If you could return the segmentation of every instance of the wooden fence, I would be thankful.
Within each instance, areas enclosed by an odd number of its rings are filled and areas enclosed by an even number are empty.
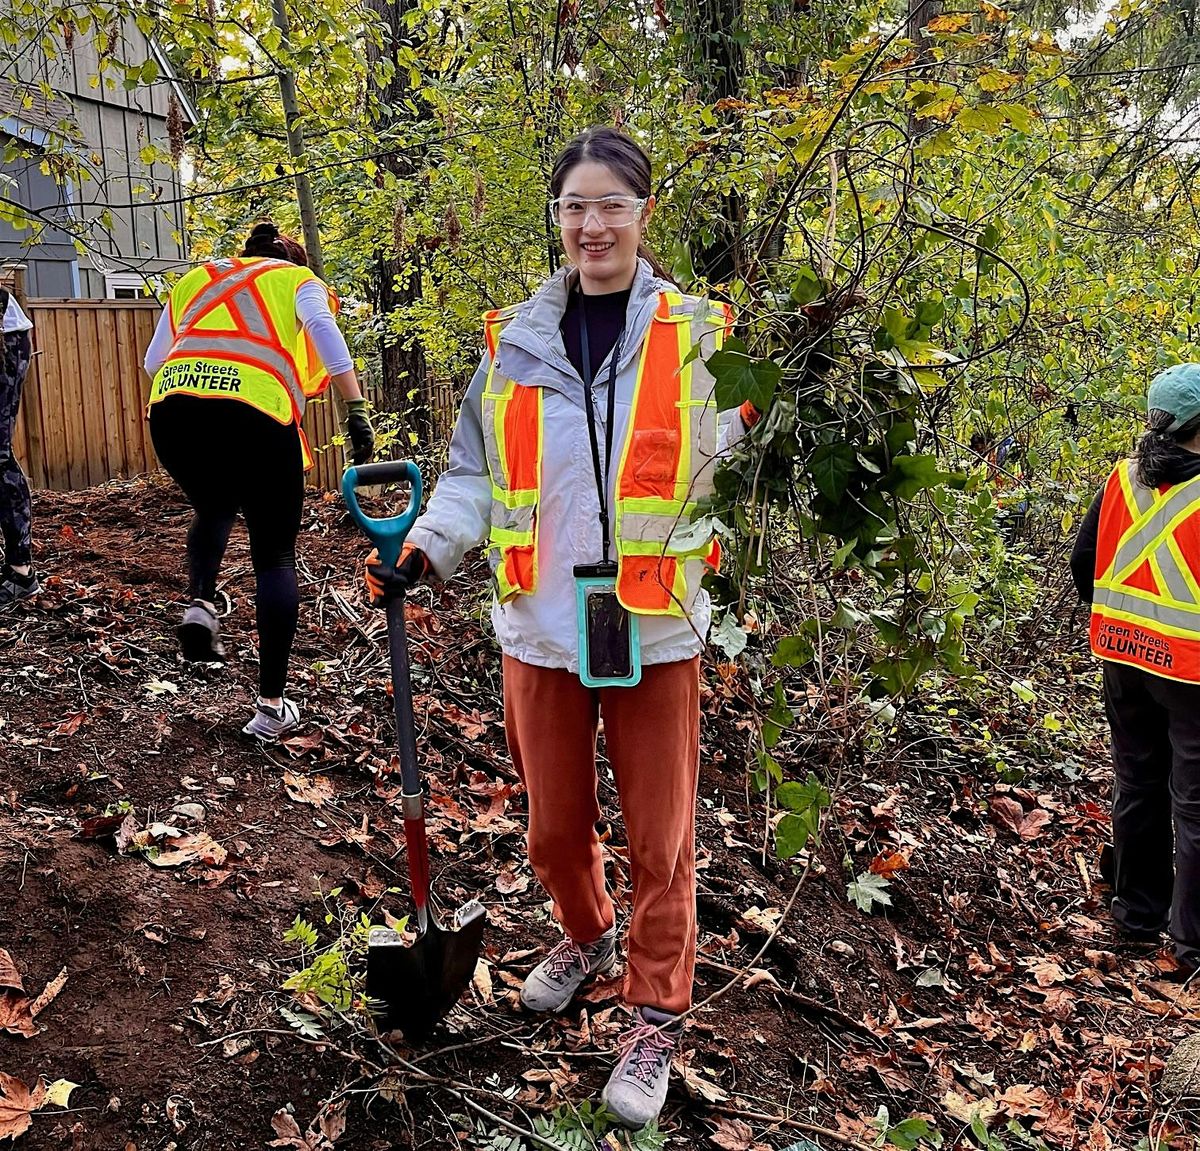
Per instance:
[[[143,415],[148,385],[140,365],[161,308],[154,301],[30,300],[25,307],[33,323],[33,361],[24,386],[14,445],[33,486],[76,491],[112,479],[140,474],[157,467]]]
[[[152,300],[70,300],[32,299],[22,302],[33,323],[33,361],[24,387],[13,447],[34,487],[74,491],[118,478],[129,478],[158,468],[144,414],[150,383],[141,366],[161,308]],[[335,402],[328,394],[310,404],[304,425],[318,462],[307,481],[329,491],[338,488],[343,464],[341,448],[329,444],[339,429]]]

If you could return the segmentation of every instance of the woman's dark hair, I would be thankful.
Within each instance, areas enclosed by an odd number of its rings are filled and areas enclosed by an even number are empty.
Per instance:
[[[561,194],[567,175],[578,163],[590,161],[604,165],[640,198],[649,198],[652,194],[652,171],[650,159],[638,144],[628,135],[612,127],[596,126],[584,130],[569,141],[558,155],[553,166],[550,181],[551,198],[557,199]],[[642,242],[637,253],[649,262],[655,274],[671,283],[676,283],[656,255]]]
[[[280,232],[272,221],[261,221],[254,226],[245,242],[241,256],[281,259],[302,266],[308,267],[307,252],[302,244]]]
[[[1138,483],[1147,488],[1155,488],[1164,483],[1178,482],[1182,468],[1186,465],[1195,463],[1196,455],[1182,446],[1183,442],[1190,440],[1200,433],[1200,415],[1195,416],[1173,432],[1167,430],[1175,418],[1172,413],[1152,408],[1147,415],[1147,430],[1139,442],[1136,452]]]

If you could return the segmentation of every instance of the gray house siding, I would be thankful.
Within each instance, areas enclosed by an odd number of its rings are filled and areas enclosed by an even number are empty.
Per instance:
[[[80,294],[80,278],[77,252],[67,232],[50,227],[41,232],[38,244],[30,249],[26,243],[31,234],[30,230],[19,231],[6,221],[0,221],[0,262],[26,263],[26,290],[32,296],[76,296]],[[40,171],[40,162],[35,159],[18,159],[7,165],[0,164],[0,174],[14,181],[4,192],[7,196],[52,218],[69,215],[70,208],[63,191],[51,177]]]
[[[106,274],[154,276],[183,269],[188,263],[179,173],[172,165],[159,162],[147,165],[139,154],[150,144],[165,154],[171,149],[168,122],[173,98],[181,105],[186,123],[192,117],[185,98],[167,71],[167,63],[131,20],[124,26],[124,46],[119,54],[131,65],[154,58],[160,65],[159,81],[128,91],[110,75],[94,88],[89,79],[98,74],[98,57],[89,38],[77,34],[71,50],[50,61],[40,54],[21,63],[19,80],[47,82],[69,104],[79,132],[70,144],[86,176],[69,192],[70,210],[86,238],[85,251],[79,254],[73,290],[62,294],[102,299],[106,294]],[[35,287],[33,265],[62,264],[61,233],[42,237],[43,242],[16,257],[30,265],[30,291],[44,296],[43,279],[61,288],[62,277],[40,269]],[[11,259],[13,237],[0,230],[0,259]],[[106,226],[101,220],[106,208],[111,222]],[[39,201],[22,199],[27,206],[39,206]],[[0,107],[0,128],[8,110]],[[15,175],[0,165],[0,172]]]

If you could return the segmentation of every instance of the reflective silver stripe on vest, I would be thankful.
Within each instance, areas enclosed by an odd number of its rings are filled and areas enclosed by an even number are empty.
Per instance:
[[[269,327],[268,320],[248,287],[238,290],[226,303],[236,306],[239,315],[253,336],[273,342],[276,338]]]
[[[1137,462],[1130,460],[1125,465],[1128,488],[1140,513],[1145,514],[1152,510],[1157,492],[1141,485],[1137,479]],[[1123,492],[1126,486],[1121,485]]]
[[[1160,537],[1175,518],[1193,508],[1200,512],[1200,477],[1196,477],[1174,487],[1165,497],[1155,500],[1155,505],[1145,518],[1130,528],[1118,547],[1111,570],[1115,576],[1120,577],[1137,564],[1138,559],[1145,557],[1156,540]]]
[[[1145,599],[1097,584],[1094,592],[1093,609],[1102,612],[1105,607],[1143,620],[1150,626],[1156,623],[1183,630],[1200,631],[1200,607],[1189,609],[1166,604],[1160,600]]]
[[[687,418],[683,423],[683,432],[688,434],[690,478],[689,489],[684,493],[676,493],[689,500],[694,500],[712,493],[719,430],[715,396],[715,382],[705,374],[699,376],[695,370],[697,363],[703,364],[697,360],[683,366],[681,384],[686,384],[686,395],[681,385],[681,401],[688,403]],[[689,332],[693,348],[720,330],[723,320],[710,309],[705,314],[694,319]],[[702,387],[707,383],[706,394],[697,394],[698,385]]]
[[[711,539],[707,540],[698,548],[680,548],[671,546],[671,540],[678,533],[686,532],[695,507],[694,503],[687,503],[679,514],[660,514],[623,510],[619,517],[619,539],[625,543],[649,543],[661,548],[665,555],[682,556],[707,554],[711,546]]]
[[[1175,555],[1170,549],[1168,541],[1164,540],[1154,554],[1154,558],[1162,575],[1163,582],[1170,599],[1186,603],[1195,602],[1195,596],[1189,587]]]
[[[495,433],[495,402],[488,403],[486,395],[483,409],[484,417],[484,440],[486,457],[493,486],[503,491],[508,491],[508,481],[499,450],[499,446]]]
[[[209,333],[181,337],[173,344],[168,362],[182,357],[202,359],[231,360],[235,362],[244,362],[246,343],[238,337],[220,333]],[[286,387],[299,414],[303,416],[307,399],[299,382],[294,362],[278,349],[268,346],[255,346],[253,357],[274,370]]]
[[[177,325],[176,331],[183,330],[209,310],[210,306],[232,287],[241,285],[274,267],[287,267],[282,261],[272,261],[265,263],[258,261],[231,272],[223,273],[203,287],[187,308]]]
[[[534,503],[510,508],[501,501],[493,499],[491,510],[491,523],[493,527],[512,532],[530,533],[533,529],[535,507]]]

